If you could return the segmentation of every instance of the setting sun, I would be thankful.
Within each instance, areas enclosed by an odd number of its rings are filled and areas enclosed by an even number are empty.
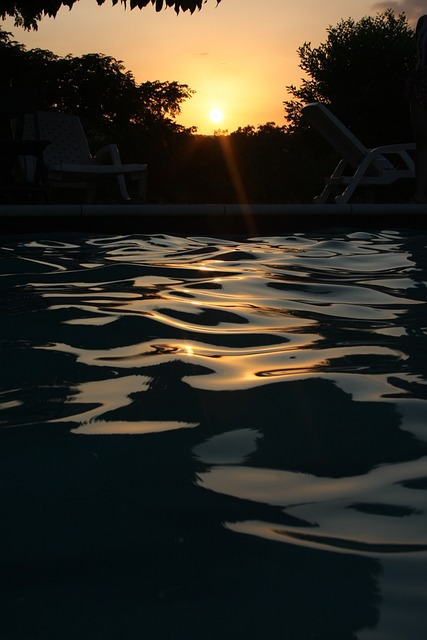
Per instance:
[[[210,120],[215,123],[219,123],[221,122],[223,118],[223,113],[221,109],[215,108],[210,111]]]

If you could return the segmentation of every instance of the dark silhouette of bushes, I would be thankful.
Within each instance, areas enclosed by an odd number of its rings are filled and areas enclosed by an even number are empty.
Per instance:
[[[144,162],[149,165],[148,200],[153,203],[266,203],[307,203],[322,190],[325,175],[330,175],[337,162],[336,156],[320,135],[301,119],[301,107],[306,102],[318,100],[329,104],[333,112],[369,146],[412,140],[404,81],[415,58],[415,39],[405,17],[387,11],[374,18],[364,18],[358,22],[348,19],[329,29],[326,42],[315,49],[307,42],[299,50],[301,68],[308,76],[299,87],[287,87],[292,98],[284,103],[287,125],[279,126],[270,122],[263,125],[242,127],[231,133],[219,131],[213,136],[199,136],[194,128],[186,128],[176,123],[182,103],[194,94],[188,85],[175,82],[150,81],[139,84],[121,61],[99,53],[60,57],[49,51],[38,49],[29,50],[12,39],[12,34],[0,30],[0,85],[31,85],[38,90],[40,109],[74,113],[80,117],[93,151],[108,143],[117,142],[124,162]],[[367,197],[373,202],[377,196],[383,201],[405,201],[408,196],[407,182],[382,191],[359,192],[357,198]]]
[[[414,68],[416,57],[415,35],[404,14],[397,15],[390,9],[375,16],[365,16],[357,22],[350,18],[328,28],[326,40],[317,47],[312,47],[311,42],[305,42],[298,50],[301,68],[307,75],[299,87],[292,85],[287,88],[292,98],[284,102],[286,116],[292,128],[299,130],[301,105],[309,102],[318,101],[328,104],[337,117],[344,121],[369,148],[392,142],[404,141],[411,136],[406,91],[406,83],[409,72]]]

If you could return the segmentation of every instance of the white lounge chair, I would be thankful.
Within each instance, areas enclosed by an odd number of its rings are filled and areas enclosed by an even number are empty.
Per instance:
[[[49,186],[59,188],[82,187],[87,189],[87,199],[90,203],[95,199],[96,185],[100,178],[109,178],[117,180],[121,196],[126,202],[131,200],[125,180],[125,175],[137,181],[136,190],[136,201],[141,202],[146,198],[147,178],[147,164],[122,164],[117,144],[110,144],[102,148],[93,157],[90,151],[87,139],[80,120],[77,116],[73,115],[54,112],[38,112],[39,135],[43,139],[49,140],[50,144],[45,149],[43,155],[48,174]],[[31,172],[31,161],[27,166],[27,171]],[[31,127],[30,121],[26,126]]]
[[[38,128],[37,107],[37,96],[31,88],[0,86],[0,195],[7,194],[7,202],[12,195],[12,202],[43,202],[47,200],[48,188],[47,177],[43,160],[43,151],[48,142],[40,139]],[[30,180],[22,169],[22,156],[31,157],[33,168]],[[24,134],[24,125],[27,120],[31,122],[34,134],[29,140]]]
[[[414,162],[408,151],[415,151],[415,143],[406,143],[387,145],[371,149],[366,148],[354,134],[323,104],[317,102],[308,104],[302,108],[302,115],[316,128],[335,150],[339,156],[340,160],[330,178],[326,179],[325,187],[322,193],[314,198],[314,203],[325,203],[337,186],[342,188],[342,193],[334,198],[335,202],[341,204],[347,203],[357,188],[362,185],[388,185],[402,178],[414,178],[415,174]]]

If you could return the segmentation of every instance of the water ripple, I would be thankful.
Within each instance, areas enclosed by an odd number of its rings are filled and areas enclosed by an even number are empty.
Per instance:
[[[0,388],[0,427],[21,428],[44,424],[66,426],[72,435],[133,435],[187,433],[192,458],[199,462],[196,484],[201,490],[255,504],[269,505],[289,518],[289,524],[252,518],[223,519],[228,530],[292,544],[366,555],[418,552],[427,549],[425,483],[427,475],[427,386],[425,360],[427,349],[426,236],[393,231],[363,233],[339,230],[326,236],[312,234],[246,239],[222,239],[205,237],[131,236],[2,239],[0,285],[3,302],[0,345],[3,361],[9,363]]]

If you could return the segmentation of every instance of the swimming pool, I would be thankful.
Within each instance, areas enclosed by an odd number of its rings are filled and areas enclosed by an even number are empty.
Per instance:
[[[424,638],[426,625],[427,513],[427,293],[426,234],[420,231],[335,229],[326,231],[251,238],[185,237],[166,235],[40,235],[2,237],[0,258],[1,316],[0,450],[2,530],[1,563],[4,638],[209,639],[253,638],[395,640]]]

